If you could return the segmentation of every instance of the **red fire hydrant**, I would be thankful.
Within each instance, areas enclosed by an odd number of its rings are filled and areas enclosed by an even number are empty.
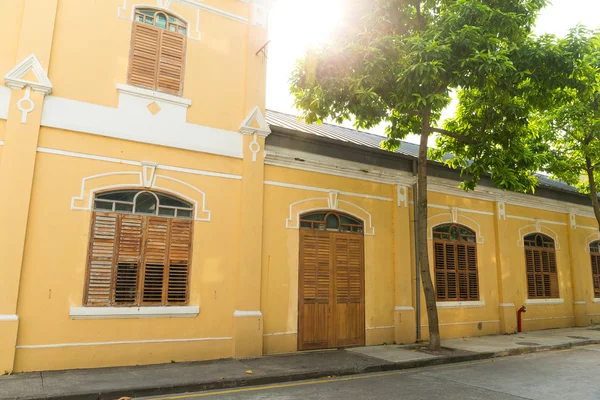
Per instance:
[[[517,314],[517,322],[518,324],[517,329],[519,333],[522,332],[522,313],[524,313],[526,312],[526,308],[524,304],[518,311]]]

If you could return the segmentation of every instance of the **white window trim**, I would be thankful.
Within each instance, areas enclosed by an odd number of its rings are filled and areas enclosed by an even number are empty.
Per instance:
[[[563,298],[550,298],[548,299],[527,299],[525,304],[528,305],[550,305],[561,304],[565,303]]]
[[[481,300],[479,301],[441,301],[436,302],[437,308],[481,308],[485,306],[485,301]]]
[[[200,306],[154,306],[152,307],[70,307],[70,315],[71,319],[119,319],[128,318],[132,319],[145,318],[168,318],[195,317],[199,314]]]
[[[596,304],[600,303],[600,298],[594,298],[593,301],[593,303],[597,303]]]
[[[124,84],[117,84],[116,87],[119,93],[123,93],[152,100],[158,100],[180,106],[188,107],[192,104],[191,100],[178,96],[169,94],[154,90],[147,89],[130,85]]]

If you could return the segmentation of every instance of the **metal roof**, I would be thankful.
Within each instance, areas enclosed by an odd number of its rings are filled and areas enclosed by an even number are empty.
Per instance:
[[[288,129],[355,144],[378,149],[382,149],[381,143],[387,139],[383,136],[327,123],[320,124],[307,124],[296,116],[267,109],[265,118],[269,125]],[[579,193],[578,189],[563,182],[551,179],[545,175],[537,174],[540,186],[573,193]],[[418,158],[419,145],[403,141],[396,152],[412,157]]]

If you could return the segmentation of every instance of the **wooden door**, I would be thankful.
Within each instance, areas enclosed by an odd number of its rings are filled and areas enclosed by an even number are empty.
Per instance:
[[[364,269],[363,234],[306,229],[300,229],[299,286],[298,349],[303,350],[320,349],[364,345],[365,341],[364,292]]]

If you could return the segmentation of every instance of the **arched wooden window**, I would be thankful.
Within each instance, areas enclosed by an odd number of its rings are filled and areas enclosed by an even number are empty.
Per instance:
[[[132,31],[128,78],[128,84],[178,95],[182,95],[184,73],[187,32],[187,24],[180,19],[162,10],[147,8],[136,8]]]
[[[476,234],[471,229],[455,224],[446,224],[433,227],[433,239],[436,285],[437,301],[475,301],[479,299]]]
[[[600,298],[600,241],[596,241],[591,243],[589,248],[590,250],[592,269],[592,273],[594,289],[594,298]]]
[[[193,205],[188,202],[167,194],[144,190],[121,190],[97,194],[94,199],[84,303],[89,306],[104,306],[185,305],[188,299],[189,269],[191,261]]]
[[[528,298],[558,298],[559,294],[555,248],[555,244],[553,239],[540,233],[533,233],[524,237],[528,294]]]
[[[311,213],[302,215],[300,218],[300,227],[309,229],[356,233],[362,234],[364,230],[363,227],[363,222],[349,215],[332,211],[318,211]]]

